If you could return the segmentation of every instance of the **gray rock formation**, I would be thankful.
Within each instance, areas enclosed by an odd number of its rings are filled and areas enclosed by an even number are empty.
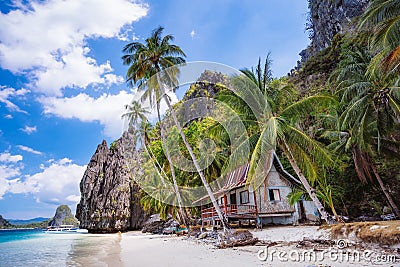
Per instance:
[[[66,205],[60,205],[56,210],[55,216],[52,218],[48,224],[48,226],[53,226],[68,225],[72,225],[76,226],[78,225],[78,221],[77,220],[73,215],[70,208]]]
[[[179,223],[172,218],[170,217],[166,220],[162,220],[159,215],[160,214],[154,214],[147,220],[143,227],[142,231],[143,233],[162,234],[171,234],[175,233],[176,229],[176,228],[180,226]]]
[[[352,19],[362,14],[368,4],[369,0],[309,0],[310,18],[306,29],[310,31],[311,43],[309,47],[301,52],[302,62],[304,62],[310,57],[330,45],[333,38],[336,34],[350,29],[355,26],[350,23]]]
[[[141,228],[147,217],[139,203],[139,187],[133,180],[133,176],[138,172],[131,167],[132,164],[128,164],[128,158],[135,158],[137,164],[141,164],[137,154],[134,150],[132,143],[132,134],[125,132],[121,138],[111,144],[109,149],[105,140],[98,146],[88,165],[80,184],[81,198],[80,202],[77,207],[76,216],[80,222],[81,228],[89,229],[89,232],[110,232],[123,231]]]
[[[2,228],[6,228],[11,227],[11,224],[0,215],[0,229]]]

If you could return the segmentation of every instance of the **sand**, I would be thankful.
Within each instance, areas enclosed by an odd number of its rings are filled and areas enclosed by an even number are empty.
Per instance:
[[[266,229],[251,231],[258,239],[278,242],[283,241],[289,244],[279,244],[270,247],[265,251],[266,246],[249,246],[237,248],[219,249],[210,244],[206,244],[202,241],[193,238],[159,235],[142,234],[141,232],[131,232],[109,236],[102,244],[98,244],[98,248],[87,257],[79,262],[78,266],[149,266],[169,266],[173,267],[190,266],[223,267],[264,266],[282,266],[286,267],[297,266],[307,267],[338,266],[400,266],[400,262],[384,261],[380,259],[377,263],[372,256],[380,255],[391,256],[378,249],[369,257],[375,261],[366,260],[362,258],[358,261],[351,258],[347,260],[333,257],[326,251],[324,255],[325,260],[321,261],[322,250],[316,250],[316,260],[306,259],[295,261],[298,256],[304,255],[305,249],[298,248],[289,242],[298,241],[304,238],[313,239],[329,239],[328,231],[320,230],[315,226],[287,226],[285,227],[270,227]],[[262,258],[268,255],[267,260],[260,260],[258,256]],[[271,251],[275,251],[274,258],[271,257]],[[287,253],[279,258],[278,253]]]

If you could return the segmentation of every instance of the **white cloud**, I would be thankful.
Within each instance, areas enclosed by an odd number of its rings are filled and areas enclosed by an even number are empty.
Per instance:
[[[78,196],[80,195],[79,188],[79,183],[87,166],[80,166],[72,163],[71,159],[63,159],[58,161],[54,161],[50,166],[43,168],[42,172],[25,176],[23,180],[21,178],[7,179],[0,178],[0,185],[3,185],[6,190],[0,189],[0,198],[7,192],[15,194],[19,194],[23,193],[28,194],[32,194],[37,201],[47,203],[59,205],[65,203],[70,204],[79,201]]]
[[[195,37],[196,33],[193,29],[190,33],[191,38],[193,39]]]
[[[78,203],[80,200],[81,196],[79,195],[70,195],[65,198],[67,201]]]
[[[8,152],[4,152],[0,154],[0,199],[2,199],[3,195],[10,190],[10,180],[8,180],[8,179],[16,177],[20,175],[20,169],[24,166],[19,162],[23,160],[23,157],[20,155],[12,155]]]
[[[82,93],[76,96],[68,98],[43,97],[38,100],[43,104],[44,113],[53,115],[67,119],[78,119],[83,122],[98,122],[104,126],[104,134],[112,138],[116,138],[120,137],[124,127],[124,123],[121,117],[126,111],[125,106],[131,103],[133,99],[138,100],[142,93],[129,93],[125,91],[120,91],[117,95],[104,94],[97,98],[94,98],[86,94]],[[154,121],[157,117],[156,110],[153,109],[148,117],[149,121]],[[168,109],[166,104],[163,100],[160,105],[161,115]],[[178,100],[177,96],[173,93],[169,93],[172,103],[176,103]],[[148,108],[149,104],[144,102],[143,107]]]
[[[28,5],[23,5],[19,2],[20,9],[14,10],[6,14],[0,13],[0,55],[0,66],[14,73],[22,73],[27,75],[34,90],[50,95],[62,96],[61,89],[65,87],[74,87],[85,88],[89,85],[96,84],[109,84],[119,82],[123,79],[112,73],[113,70],[109,61],[100,64],[90,56],[90,49],[85,42],[90,39],[103,38],[114,38],[126,40],[129,32],[131,23],[138,20],[147,14],[148,9],[147,5],[137,4],[129,0],[71,0],[67,1],[57,0],[42,1],[34,0]]]
[[[38,151],[26,146],[21,145],[17,145],[18,148],[23,151],[38,155],[42,155],[42,152]]]
[[[20,97],[28,93],[29,91],[30,90],[22,89],[16,90],[16,89],[5,86],[0,86],[0,103],[4,103],[7,109],[11,111],[21,112],[26,114],[27,112],[23,110],[20,109],[17,105],[10,101],[10,98]],[[5,117],[9,119],[8,115]],[[0,56],[0,59],[1,61],[1,57]],[[10,114],[9,117],[10,115],[12,119],[12,117]],[[1,42],[0,45],[1,47]],[[1,51],[0,54],[1,55]]]
[[[4,116],[4,118],[9,119],[13,119],[13,116],[10,114],[8,114]]]
[[[0,162],[11,163],[15,163],[23,160],[23,156],[19,155],[12,155],[8,152],[5,152],[0,154]]]
[[[37,127],[35,126],[31,126],[33,127],[26,125],[24,126],[26,127],[19,129],[22,131],[28,134],[29,135],[35,132],[37,132]]]
[[[121,117],[125,110],[125,105],[129,104],[133,98],[134,95],[125,91],[122,91],[115,95],[104,94],[97,98],[94,98],[86,94],[82,93],[74,97],[66,98],[47,97],[39,99],[43,106],[45,114],[49,114],[68,119],[78,119],[83,122],[98,122],[105,127],[104,134],[109,137],[116,138],[120,137],[122,130],[122,121]]]

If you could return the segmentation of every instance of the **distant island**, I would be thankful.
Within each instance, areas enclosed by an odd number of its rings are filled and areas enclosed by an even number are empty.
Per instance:
[[[6,220],[0,215],[0,229],[2,229],[11,227],[11,226],[10,222]]]
[[[78,226],[79,224],[78,220],[74,217],[72,213],[70,208],[66,205],[60,205],[56,210],[54,217],[50,218],[39,217],[31,219],[24,220],[4,219],[0,214],[0,229],[4,229],[37,228],[46,228],[49,226],[57,226],[65,224],[70,225]]]
[[[26,225],[42,223],[46,221],[48,221],[52,218],[38,217],[36,218],[23,220],[15,219],[7,219],[7,220],[11,225],[18,226],[26,226]]]

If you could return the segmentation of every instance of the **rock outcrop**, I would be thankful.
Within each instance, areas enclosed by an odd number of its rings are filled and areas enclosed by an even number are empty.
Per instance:
[[[135,159],[136,163],[140,164],[138,153],[133,149],[133,137],[132,133],[125,132],[121,138],[111,144],[109,149],[105,140],[98,146],[88,165],[80,184],[81,198],[80,202],[77,207],[76,216],[80,222],[81,228],[88,229],[89,232],[98,232],[103,233],[110,232],[123,231],[141,228],[147,217],[139,203],[139,187],[133,180],[134,175],[138,172],[132,168],[131,162],[128,162],[128,158]]]
[[[154,214],[147,220],[143,227],[142,231],[143,233],[162,234],[171,234],[175,233],[176,229],[176,228],[180,226],[178,222],[172,218],[170,217],[166,220],[162,220],[159,215],[160,214]]]
[[[11,227],[11,224],[0,215],[0,229],[2,228],[6,228]]]
[[[302,62],[304,62],[309,58],[330,45],[333,38],[336,34],[352,29],[355,26],[350,23],[352,19],[362,14],[368,4],[369,0],[309,0],[309,21],[306,29],[310,31],[311,43],[309,47],[301,52]]]
[[[56,210],[55,216],[49,221],[48,226],[53,226],[68,225],[72,225],[76,226],[79,224],[77,220],[73,215],[70,208],[66,205],[60,205]]]

